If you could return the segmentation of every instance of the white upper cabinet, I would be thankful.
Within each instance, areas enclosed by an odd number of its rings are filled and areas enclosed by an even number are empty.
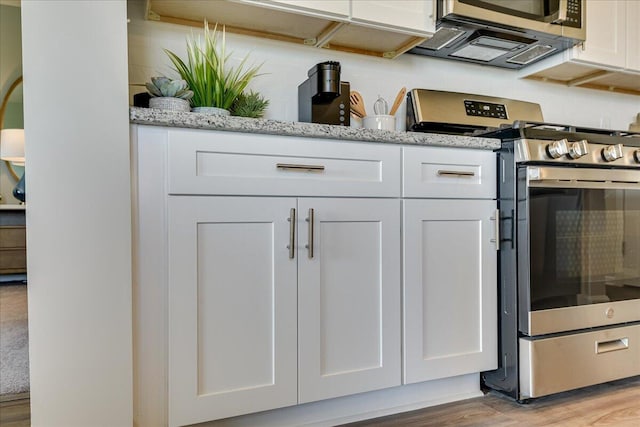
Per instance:
[[[592,88],[636,95],[640,95],[640,24],[640,0],[589,0],[586,4],[586,42],[525,68],[519,73],[522,77],[573,86]]]
[[[386,25],[428,33],[435,33],[434,6],[434,0],[402,0],[390,1],[368,0],[352,0],[351,4],[352,19],[355,21]]]
[[[627,39],[627,47],[626,45],[627,56],[626,67],[630,70],[640,71],[640,1],[627,1],[626,3],[627,10],[626,17]]]
[[[347,17],[349,14],[350,0],[266,0],[261,3],[272,3],[289,7],[303,11],[307,11],[323,13]]]
[[[625,1],[599,0],[592,0],[587,3],[587,39],[582,47],[576,47],[573,54],[577,60],[615,67],[626,68],[626,54],[627,34],[626,15],[627,3],[636,3]]]
[[[227,31],[264,38],[290,42],[309,46],[389,58],[394,58],[426,40],[435,32],[433,0],[401,0],[389,1],[367,0],[215,0],[207,1],[185,0],[146,0],[147,19],[188,25],[201,26],[204,19],[225,26]]]

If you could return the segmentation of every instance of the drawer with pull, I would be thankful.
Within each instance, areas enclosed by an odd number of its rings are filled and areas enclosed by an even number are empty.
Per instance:
[[[403,169],[402,197],[410,198],[465,198],[492,199],[496,197],[496,154],[490,151],[471,149],[436,147],[403,147],[402,161]]]
[[[400,146],[314,139],[307,138],[210,131],[186,130],[169,130],[168,148],[169,194],[234,195],[260,195],[400,197]]]

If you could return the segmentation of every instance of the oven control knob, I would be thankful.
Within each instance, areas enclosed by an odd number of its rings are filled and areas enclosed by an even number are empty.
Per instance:
[[[614,161],[623,157],[623,144],[616,144],[612,145],[606,147],[602,149],[602,156],[605,161],[610,162]]]
[[[572,142],[569,147],[568,153],[569,157],[573,159],[577,159],[585,155],[589,152],[588,148],[588,144],[586,140],[582,140],[580,141]]]
[[[640,149],[636,149],[638,150],[635,150],[634,154],[634,158],[636,162],[640,163]]]
[[[555,141],[548,144],[546,148],[547,154],[554,159],[560,158],[568,153],[568,139],[563,139],[561,140]]]

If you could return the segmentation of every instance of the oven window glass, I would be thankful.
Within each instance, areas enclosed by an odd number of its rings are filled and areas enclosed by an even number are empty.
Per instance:
[[[525,18],[529,19],[542,20],[558,12],[559,8],[559,0],[519,0],[515,1],[495,0],[458,0],[459,2],[482,8]]]
[[[530,263],[531,310],[538,310],[634,299],[640,299],[640,190],[536,188],[529,188]]]

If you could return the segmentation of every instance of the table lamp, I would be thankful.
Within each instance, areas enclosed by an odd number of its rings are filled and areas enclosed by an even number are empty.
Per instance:
[[[2,129],[0,132],[0,159],[11,162],[19,166],[24,166],[25,162],[24,137],[24,129]],[[13,192],[14,197],[24,203],[25,201],[25,184],[24,171]]]

